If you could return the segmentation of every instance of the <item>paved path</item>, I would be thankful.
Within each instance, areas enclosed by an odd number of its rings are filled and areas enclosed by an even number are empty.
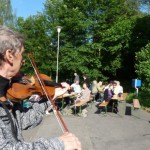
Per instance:
[[[132,106],[128,104],[126,107],[126,111],[128,109],[129,111],[130,112],[122,117],[117,114],[111,113],[113,112],[108,112],[106,116],[102,114],[95,114],[96,108],[94,104],[93,103],[92,108],[88,107],[88,116],[85,118],[80,117],[71,115],[69,116],[63,116],[63,118],[67,125],[70,131],[71,132],[75,134],[80,140],[82,144],[83,150],[150,150],[150,124],[149,122],[150,118],[150,114],[146,112],[141,110],[140,113],[132,111],[130,111]],[[28,141],[32,141],[40,137],[47,137],[58,136],[62,133],[59,126],[58,125],[57,121],[53,115],[48,115],[50,116],[45,116],[43,122],[38,126],[33,129],[28,130],[24,132],[23,131],[24,138]]]

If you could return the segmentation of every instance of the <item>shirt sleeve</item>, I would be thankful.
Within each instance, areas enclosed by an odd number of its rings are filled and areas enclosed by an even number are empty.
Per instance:
[[[7,118],[5,110],[0,107],[0,150],[64,150],[64,145],[63,141],[56,137],[52,138],[40,138],[32,142],[28,142],[24,141],[23,137],[22,136],[21,131],[18,125],[16,125],[17,131],[17,141],[14,137],[12,133],[11,124],[8,117]],[[15,125],[15,121],[13,117],[14,123]]]
[[[45,109],[46,110],[49,105],[50,107],[50,102],[48,101],[44,102],[40,102],[42,103],[37,102],[33,103],[31,108],[30,108],[25,111],[20,112],[20,110],[16,110],[16,118],[21,129],[24,130],[32,128],[36,126],[41,123],[41,122],[43,119],[45,113]]]
[[[57,137],[53,138],[49,138],[45,139],[46,138],[40,138],[37,140],[33,142],[18,141],[16,142],[11,139],[6,139],[4,135],[2,130],[0,128],[0,149],[3,150],[9,150],[7,149],[12,150],[64,150],[64,145],[63,141],[62,141],[58,138]]]

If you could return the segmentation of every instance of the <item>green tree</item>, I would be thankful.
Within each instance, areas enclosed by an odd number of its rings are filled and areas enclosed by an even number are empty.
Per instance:
[[[37,14],[39,15],[31,16],[25,20],[22,18],[18,18],[17,24],[18,24],[17,30],[23,34],[25,35],[26,41],[25,45],[26,53],[32,53],[35,59],[37,65],[41,73],[44,73],[50,76],[53,68],[53,62],[55,53],[51,47],[51,39],[49,39],[49,38],[46,27],[45,16],[41,15],[43,14]],[[26,57],[27,60],[25,66],[23,69],[25,73],[33,73],[33,69],[27,56]]]
[[[45,4],[45,9],[43,14],[39,14],[32,17],[32,16],[24,20],[20,18],[18,20],[18,24],[17,29],[23,33],[27,36],[26,45],[27,52],[33,51],[37,63],[41,71],[52,75],[53,79],[56,72],[56,65],[57,39],[58,37],[56,27],[58,26],[62,26],[62,30],[60,34],[60,45],[59,68],[59,79],[71,78],[76,70],[80,74],[87,73],[91,79],[107,79],[107,77],[115,77],[118,73],[118,71],[122,72],[125,66],[132,68],[131,74],[134,72],[133,67],[135,65],[126,65],[127,58],[134,58],[136,50],[135,49],[130,52],[132,46],[132,40],[133,32],[135,28],[136,20],[140,15],[139,9],[139,5],[138,1],[118,0],[119,1],[109,0],[81,0],[83,1],[76,0],[72,1],[64,0],[47,0]],[[30,72],[28,63],[27,62],[27,67]],[[129,56],[133,53],[133,57]]]
[[[122,67],[121,62],[120,62],[122,58],[120,54],[122,49],[126,47],[130,34],[126,34],[126,29],[130,30],[131,23],[128,24],[130,16],[137,15],[139,14],[138,5],[137,1],[131,1],[121,0],[117,1],[109,0],[104,1],[102,0],[86,0],[78,1],[80,0],[75,0],[71,2],[67,0],[62,1],[60,0],[55,1],[47,1],[45,5],[45,13],[49,22],[48,25],[50,29],[54,29],[51,35],[55,42],[57,37],[56,32],[56,26],[59,25],[63,27],[60,37],[61,41],[60,43],[61,47],[60,56],[60,72],[74,72],[75,70],[81,74],[85,72],[89,74],[91,78],[104,78],[104,74],[107,70],[107,73],[111,74],[116,75],[116,70]],[[119,30],[123,30],[119,36],[120,37],[113,37],[119,34]],[[114,33],[111,37],[112,39],[108,37],[111,32]],[[119,55],[114,61],[114,58],[118,53]],[[128,22],[122,21],[125,17],[127,21]],[[121,40],[124,44],[118,44]],[[113,60],[113,63],[110,67],[109,65]],[[118,25],[114,26],[116,22]],[[106,57],[110,55],[109,59]],[[108,44],[105,44],[107,40]],[[113,54],[115,49],[115,55]],[[120,16],[122,19],[119,20]],[[117,29],[118,31],[113,31]],[[122,35],[125,33],[125,36]],[[120,24],[118,23],[120,20]]]
[[[15,14],[14,14],[12,9],[11,2],[10,0],[0,0],[0,23],[1,25],[12,26],[14,25],[15,18],[16,18]]]
[[[136,62],[135,66],[136,68],[136,72],[138,76],[138,78],[142,80],[142,88],[143,90],[149,92],[150,94],[150,44],[149,42],[146,46],[141,49],[141,51],[137,52],[136,55]]]
[[[136,74],[135,73],[135,69],[134,67],[136,62],[135,59],[135,53],[141,51],[142,48],[146,46],[149,42],[150,38],[149,36],[150,32],[149,25],[150,27],[150,16],[148,15],[144,16],[146,15],[142,15],[138,17],[137,17],[133,25],[132,33],[131,34],[129,43],[129,47],[127,52],[125,56],[125,59],[128,60],[124,65],[125,70],[129,73],[131,78],[135,78]]]
[[[103,61],[102,63],[103,67],[103,71],[107,74],[111,73],[112,75],[112,77],[120,76],[120,77],[124,75],[125,72],[126,79],[129,75],[125,68],[124,67],[127,61],[126,58],[130,56],[128,54],[130,50],[129,48],[129,44],[133,28],[134,28],[135,18],[120,17],[111,27],[103,32],[103,41],[102,39],[103,47],[102,51]],[[129,70],[129,65],[128,68]]]

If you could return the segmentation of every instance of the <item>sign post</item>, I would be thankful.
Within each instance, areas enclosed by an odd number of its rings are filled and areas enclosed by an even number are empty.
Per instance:
[[[133,86],[136,90],[136,95],[138,98],[139,87],[141,87],[141,80],[137,79],[132,79],[132,88]]]

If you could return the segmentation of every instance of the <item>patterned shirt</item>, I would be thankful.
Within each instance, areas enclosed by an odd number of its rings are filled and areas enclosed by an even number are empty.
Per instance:
[[[35,102],[31,105],[33,106],[25,111],[23,111],[19,108],[21,108],[21,103],[15,104],[15,111],[13,114],[9,108],[8,109],[10,113],[9,113],[12,119],[10,121],[10,119],[8,114],[4,108],[3,105],[0,105],[0,149],[3,150],[64,150],[64,145],[62,141],[55,137],[56,138],[40,138],[37,140],[33,142],[25,142],[22,135],[22,131],[20,130],[23,130],[35,127],[36,126],[41,122],[46,109],[50,104],[49,102],[45,102],[41,103],[37,102]],[[16,132],[15,135],[17,139],[17,141],[15,138],[13,132],[12,134],[12,122],[13,123]]]
[[[90,99],[90,95],[91,91],[87,88],[85,89],[81,92],[80,101],[88,101]]]

